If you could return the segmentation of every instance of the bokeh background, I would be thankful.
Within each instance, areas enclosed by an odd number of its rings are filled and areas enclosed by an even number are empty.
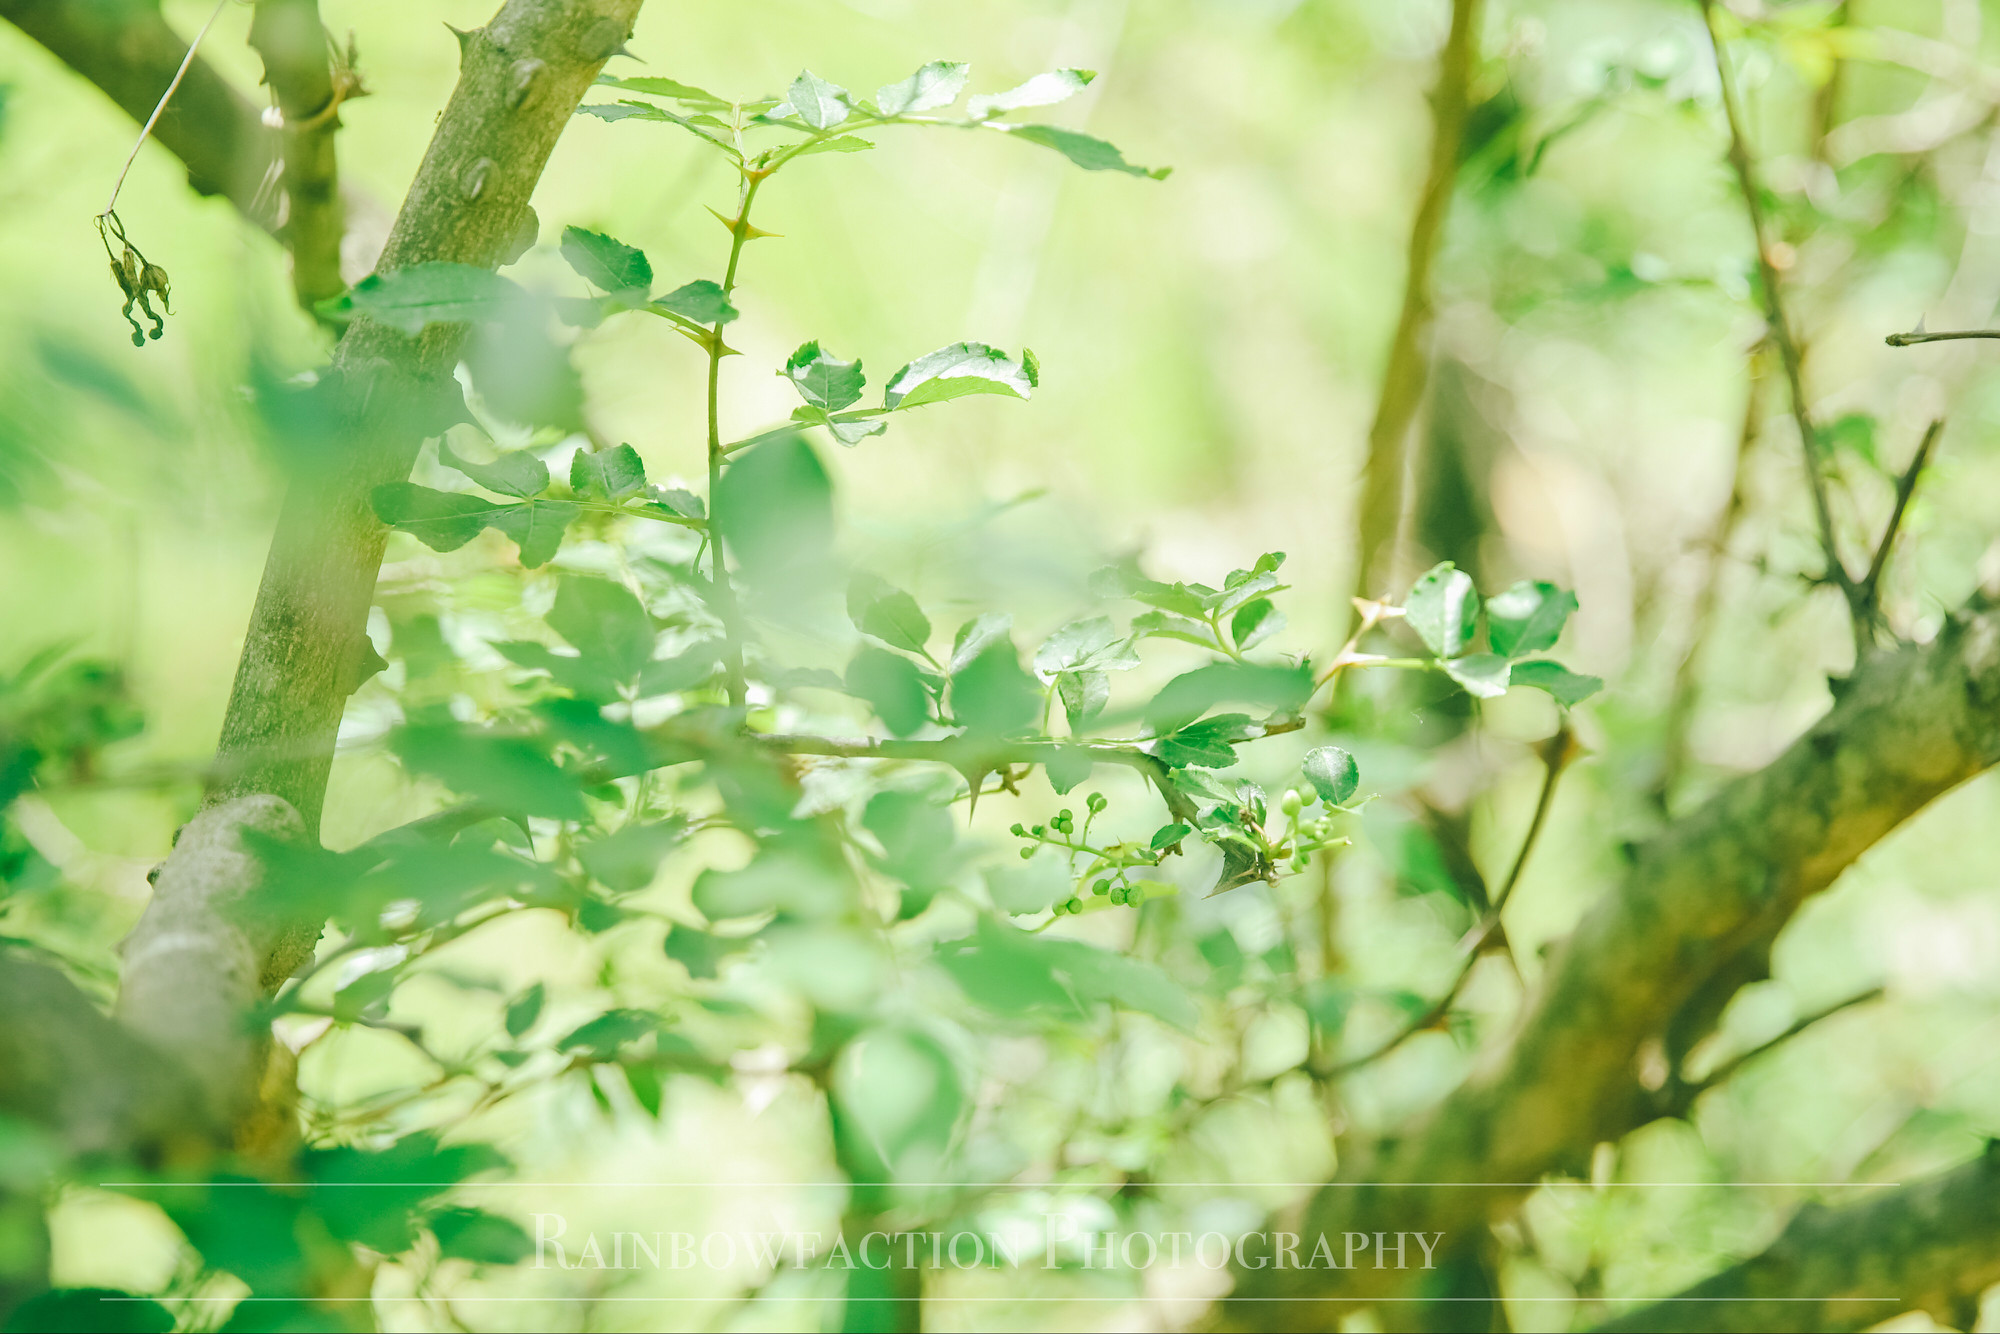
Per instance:
[[[751,246],[724,385],[725,437],[774,426],[793,402],[770,368],[810,337],[885,373],[960,337],[1036,350],[1044,381],[1031,405],[975,399],[832,455],[852,554],[900,578],[946,621],[999,601],[1043,629],[1068,618],[1094,563],[1135,550],[1156,577],[1211,580],[1268,549],[1289,552],[1284,651],[1330,653],[1348,625],[1359,476],[1430,142],[1426,96],[1449,15],[1438,0],[1022,0],[945,6],[902,0],[698,6],[655,0],[620,72],[663,74],[743,97],[781,90],[802,66],[863,91],[938,57],[972,61],[977,91],[1063,64],[1097,69],[1098,82],[1050,118],[1113,140],[1166,182],[1087,173],[995,135],[887,132],[876,152],[802,162],[760,204],[759,224],[783,236]],[[1759,360],[1748,227],[1725,165],[1713,62],[1695,4],[1678,0],[1492,0],[1464,169],[1442,247],[1417,546],[1476,571],[1483,587],[1547,577],[1579,593],[1565,658],[1609,683],[1578,721],[1591,754],[1567,780],[1508,921],[1524,969],[1620,872],[1622,851],[1725,778],[1768,761],[1822,710],[1852,655],[1838,598],[1809,584],[1817,557],[1782,382]],[[318,365],[327,340],[291,303],[280,250],[148,146],[119,201],[132,236],[174,276],[167,337],[134,351],[91,224],[134,137],[124,116],[13,29],[0,32],[0,672],[56,642],[121,665],[149,724],[92,772],[22,802],[16,819],[61,884],[0,906],[0,929],[30,934],[101,978],[196,790],[191,776],[213,746],[282,480],[243,386]],[[1819,1006],[1878,983],[1886,992],[1750,1068],[1683,1122],[1660,1122],[1531,1202],[1505,1276],[1515,1329],[1584,1328],[1598,1298],[1664,1294],[1763,1244],[1800,1200],[1844,1198],[1830,1183],[1904,1180],[2000,1131],[2000,787],[1972,782],[1866,858],[1785,932],[1775,972],[1732,1005],[1718,1049],[1745,1049]],[[1836,511],[1855,560],[1886,513],[1894,476],[1933,415],[1950,419],[1890,577],[1894,622],[1919,638],[1999,568],[1996,375],[1985,343],[1890,350],[1892,330],[1984,326],[2000,298],[2000,7],[1973,0],[1856,0],[1754,7],[1736,54],[1817,410],[1838,441]],[[731,1227],[748,1210],[830,1227],[840,1206],[822,1190],[552,1183],[805,1182],[829,1176],[815,1109],[778,1075],[681,1090],[659,1122],[558,1086],[486,1116],[532,1184],[486,1189],[479,1202],[525,1215],[559,1194],[575,1227]],[[1336,873],[1340,955],[1361,986],[1432,995],[1467,919],[1436,845],[1398,800],[1411,791],[1461,813],[1468,855],[1494,875],[1521,838],[1554,710],[1540,696],[1488,704],[1471,730],[1437,698],[1386,694],[1405,720],[1353,742],[1379,803]],[[553,244],[566,223],[596,227],[647,250],[666,285],[717,273],[733,182],[672,127],[577,119],[537,191],[542,240],[516,276],[571,291]],[[485,4],[324,1],[327,26],[354,37],[371,94],[342,109],[358,277],[385,229],[456,75],[451,25],[477,26]],[[1287,1087],[1208,1109],[1175,1139],[1138,1147],[1157,1179],[1214,1182],[1176,1207],[1220,1217],[1297,1198],[1337,1153],[1323,1107]],[[638,447],[656,480],[700,473],[700,366],[662,322],[611,324],[578,345],[593,432]],[[57,1216],[59,1279],[156,1290],[183,1264],[175,1235],[145,1205],[79,1190]],[[394,702],[362,692],[334,778],[326,840],[349,846],[437,802],[371,744]],[[1190,1319],[1221,1276],[1157,1272],[1151,1301],[936,1305],[938,1327],[1152,1328]],[[385,592],[429,591],[468,639],[506,619],[508,550],[496,543],[444,561],[398,538]],[[546,976],[584,997],[618,948],[524,921],[467,953],[462,969],[506,989]],[[788,1327],[786,1307],[713,1301],[674,1308],[491,1305],[464,1315],[479,1327]],[[1379,1131],[1427,1106],[1464,1071],[1468,1050],[1440,1032],[1351,1084],[1340,1118]],[[307,1091],[351,1099],[415,1078],[393,1042],[361,1032],[315,1051]],[[1305,880],[1201,905],[1249,958],[1319,889]],[[1101,1097],[1145,1107],[1214,1076],[1215,1052],[1174,1048]],[[572,1276],[500,1272],[478,1281],[494,1295],[674,1294],[671,1272],[590,1289]],[[1003,1081],[1073,1100],[1089,1066],[1025,1049],[988,1053]],[[398,997],[437,1032],[493,1024],[489,999],[443,983]],[[248,90],[258,79],[245,5],[227,6],[204,52]],[[1246,1009],[1247,1065],[1286,1048],[1304,1017]],[[1515,985],[1497,970],[1475,976],[1468,1004],[1504,1023]],[[962,1296],[1029,1295],[1033,1284],[953,1277]],[[166,0],[179,31],[200,26],[206,0]],[[396,1307],[408,1328],[440,1327],[437,1305]],[[991,838],[1020,812],[997,799],[979,818]]]

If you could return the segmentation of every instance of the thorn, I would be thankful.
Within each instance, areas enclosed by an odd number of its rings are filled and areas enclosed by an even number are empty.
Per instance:
[[[710,206],[707,210],[734,236],[741,227],[745,240],[751,240],[769,237],[782,237],[782,234],[764,230],[752,225],[743,225],[738,218],[728,217]]]
[[[445,26],[451,31],[457,40],[462,58],[466,55],[474,38],[481,34],[482,29],[462,30],[447,22]]]
[[[1921,315],[1915,326],[1911,332],[1920,335],[1926,333],[1926,320]]]

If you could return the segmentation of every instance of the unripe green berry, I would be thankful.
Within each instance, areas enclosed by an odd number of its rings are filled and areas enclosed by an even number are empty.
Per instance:
[[[1027,836],[1028,831],[1022,823],[1016,822],[1010,828],[1010,833],[1017,837],[1023,837]]]
[[[1031,836],[1040,837],[1044,835],[1046,827],[1040,824],[1035,824],[1030,830]]]
[[[1111,889],[1111,881],[1108,879],[1099,879],[1093,886],[1093,894],[1097,896],[1105,896]]]
[[[1116,905],[1124,905],[1128,900],[1128,890],[1123,885],[1112,887],[1109,893],[1109,901]]]
[[[1288,789],[1283,795],[1280,805],[1283,812],[1290,817],[1298,814],[1302,808],[1304,803],[1300,793],[1295,789]]]
[[[1066,825],[1073,821],[1073,813],[1067,808],[1063,808],[1057,813],[1056,820],[1058,824]]]
[[[1068,912],[1072,914],[1080,913],[1084,907],[1084,902],[1079,898],[1073,897],[1066,902],[1065,906]]]
[[[1066,899],[1065,901],[1058,901],[1052,905],[1052,913],[1057,916],[1065,915],[1069,910],[1069,903]]]
[[[1023,860],[1030,860],[1034,857],[1036,849],[1030,847],[1024,847],[1020,849],[1020,855]]]
[[[1087,798],[1088,809],[1093,813],[1102,812],[1108,805],[1108,799],[1103,794],[1093,792]]]

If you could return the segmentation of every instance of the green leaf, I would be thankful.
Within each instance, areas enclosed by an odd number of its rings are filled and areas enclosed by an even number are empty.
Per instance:
[[[1488,652],[1447,660],[1441,664],[1447,675],[1471,694],[1479,698],[1495,698],[1505,694],[1509,680],[1509,662],[1504,658]]]
[[[929,720],[928,697],[924,689],[921,670],[906,657],[868,645],[859,650],[847,668],[844,686],[848,693],[867,702],[895,735],[906,736],[918,730]]]
[[[1058,898],[1067,898],[1072,891],[1072,882],[1060,857],[1044,850],[1023,864],[1015,863],[987,868],[983,874],[989,898],[999,911],[1015,915],[1045,912]]]
[[[1088,1002],[1101,1002],[1153,1016],[1185,1031],[1192,1031],[1198,1020],[1198,1011],[1185,990],[1154,964],[1126,955],[1102,950],[1074,940],[1047,940],[1046,945],[1055,951],[1059,966],[1066,971],[1080,998]]]
[[[1031,729],[1040,710],[1042,695],[1033,678],[1020,667],[1014,646],[1009,638],[1002,637],[989,643],[961,669],[954,671],[951,680],[951,706],[953,719],[971,734],[985,736],[1016,735]]]
[[[905,366],[892,377],[885,389],[885,408],[901,410],[978,394],[1000,394],[1024,400],[1030,398],[1036,382],[1025,366],[986,344],[966,342],[946,346]]]
[[[932,626],[914,598],[871,573],[859,572],[851,581],[847,596],[847,614],[858,629],[897,648],[920,654],[925,653]]]
[[[1089,749],[1081,746],[1062,746],[1055,749],[1044,762],[1044,770],[1052,788],[1058,795],[1064,795],[1089,778],[1095,764]]]
[[[1103,672],[1130,670],[1141,662],[1129,639],[1118,635],[1114,624],[1109,617],[1100,616],[1068,623],[1052,634],[1035,653],[1035,669],[1047,677],[1066,672]]]
[[[682,964],[692,979],[714,979],[717,975],[719,963],[737,947],[737,942],[675,922],[670,929],[663,945],[665,956]]]
[[[874,860],[884,872],[905,884],[899,916],[906,921],[924,911],[938,892],[947,887],[962,865],[950,812],[923,794],[889,789],[872,796],[862,816],[862,825],[883,846],[883,856]]]
[[[566,528],[579,512],[574,504],[561,500],[535,499],[519,504],[498,507],[487,522],[517,543],[521,565],[531,569],[544,565],[556,552]]]
[[[1232,744],[1261,735],[1261,730],[1245,714],[1222,714],[1200,720],[1158,738],[1151,746],[1153,753],[1170,768],[1197,766],[1205,768],[1227,768],[1238,761]]]
[[[800,346],[786,362],[783,372],[807,403],[830,413],[849,407],[860,399],[865,381],[860,360],[842,361],[823,351],[816,340]]]
[[[643,252],[604,234],[569,225],[564,231],[561,246],[562,257],[578,275],[607,294],[626,297],[635,305],[645,302],[653,281],[653,271],[650,262]]]
[[[1079,733],[1104,710],[1110,698],[1109,676],[1101,670],[1080,671],[1065,671],[1057,674],[1055,682],[1072,735]]]
[[[98,1334],[166,1334],[175,1329],[175,1316],[158,1302],[117,1289],[95,1287],[57,1288],[36,1294],[11,1311],[3,1328],[9,1334],[32,1331],[36,1334],[65,1334],[88,1331]]]
[[[532,498],[547,488],[550,478],[546,465],[530,451],[524,450],[503,453],[492,462],[485,464],[469,462],[456,454],[445,439],[439,439],[438,456],[440,464],[460,472],[488,490],[524,499]]]
[[[843,1047],[832,1079],[832,1117],[842,1164],[852,1163],[857,1181],[884,1180],[902,1176],[931,1179],[941,1166],[967,1103],[955,1063],[935,1038],[916,1030],[875,1028]]]
[[[1322,801],[1332,806],[1343,805],[1357,792],[1360,774],[1357,762],[1349,752],[1337,746],[1316,747],[1307,753],[1302,763],[1304,775]]]
[[[788,90],[787,103],[805,124],[816,130],[829,129],[845,121],[853,108],[845,89],[822,79],[806,69],[795,79]]]
[[[733,104],[699,87],[656,76],[622,77],[603,73],[597,80],[598,84],[612,86],[631,91],[670,98],[688,105],[710,110],[726,110]]]
[[[533,1253],[535,1245],[519,1225],[506,1218],[474,1208],[452,1207],[432,1215],[427,1223],[437,1240],[441,1258],[465,1260],[477,1264],[512,1265]]]
[[[969,65],[961,62],[934,61],[926,64],[903,81],[878,88],[875,98],[876,109],[884,116],[896,116],[938,109],[955,102],[963,90],[969,75]]]
[[[456,791],[487,800],[506,811],[558,819],[581,819],[587,811],[575,781],[556,766],[532,741],[456,724],[419,724],[406,726],[391,734],[390,748],[410,770],[437,778]]]
[[[976,618],[961,625],[954,638],[952,657],[948,668],[954,673],[960,671],[976,657],[997,641],[1008,639],[1011,629],[1011,615],[1004,613],[984,613]]]
[[[675,817],[647,824],[629,824],[606,836],[584,844],[578,850],[579,861],[590,875],[615,894],[635,893],[651,883],[661,862],[687,838],[686,820]]]
[[[1194,830],[1188,825],[1180,821],[1163,826],[1154,833],[1149,844],[1150,850],[1157,851],[1170,847],[1186,838]]]
[[[1158,610],[1139,614],[1132,621],[1133,632],[1137,637],[1169,638],[1195,644],[1210,650],[1222,651],[1207,624],[1185,617]]]
[[[1560,664],[1550,660],[1532,660],[1513,663],[1510,680],[1512,684],[1535,687],[1546,691],[1565,706],[1574,706],[1603,688],[1602,678],[1572,672]]]
[[[1126,161],[1120,149],[1108,142],[1080,132],[1046,124],[1030,123],[995,126],[1013,137],[1054,149],[1080,168],[1093,171],[1114,171],[1145,179],[1162,180],[1172,173],[1170,167],[1148,168]]]
[[[811,447],[797,433],[788,433],[758,445],[735,457],[723,474],[713,501],[715,518],[710,521],[726,541],[728,549],[754,579],[768,579],[792,569],[823,561],[833,546],[832,482]]]
[[[1579,606],[1575,594],[1547,582],[1521,581],[1485,602],[1489,642],[1494,652],[1507,658],[1548,650],[1555,645],[1568,618]]]
[[[586,499],[616,502],[643,491],[648,485],[643,463],[634,448],[628,444],[621,444],[613,448],[599,451],[581,447],[572,455],[569,477],[570,486],[577,495]]]
[[[378,487],[371,492],[371,505],[382,522],[414,536],[434,550],[449,552],[463,546],[481,532],[504,505],[473,495],[441,492],[402,481]]]
[[[1287,620],[1267,597],[1245,603],[1237,609],[1230,621],[1230,633],[1239,651],[1246,651],[1262,643],[1283,629]]]
[[[791,155],[797,158],[824,153],[838,153],[849,154],[871,150],[875,147],[874,143],[850,133],[826,139],[811,141]]]
[[[574,1029],[557,1043],[557,1052],[579,1051],[599,1059],[607,1059],[616,1055],[619,1048],[625,1044],[649,1036],[658,1031],[660,1024],[658,1016],[646,1011],[627,1009],[613,1009]]]
[[[517,1039],[531,1029],[542,1010],[546,995],[543,983],[537,981],[506,1007],[504,1023],[506,1031],[511,1038]]]
[[[635,681],[652,656],[656,632],[651,618],[637,597],[622,585],[607,580],[580,576],[563,576],[555,602],[546,618],[548,625],[580,652],[585,663],[615,680],[628,683]]]
[[[412,336],[431,324],[463,322],[494,318],[507,303],[522,296],[521,289],[511,281],[479,266],[430,261],[405,269],[368,275],[345,294],[320,302],[316,309],[333,320],[344,321],[358,315],[371,317]]]
[[[701,279],[690,282],[655,300],[653,306],[702,326],[725,324],[738,318],[739,314],[720,285],[710,280]]]
[[[1315,685],[1310,667],[1303,663],[1293,666],[1225,662],[1212,664],[1178,676],[1159,691],[1145,709],[1145,721],[1158,735],[1183,726],[1222,702],[1229,701],[1260,706],[1281,714],[1295,712],[1310,698]]]
[[[1472,580],[1448,561],[1438,565],[1418,579],[1405,601],[1405,617],[1431,652],[1442,659],[1460,656],[1473,637],[1479,606]]]
[[[1011,89],[995,94],[974,96],[968,103],[969,114],[976,120],[984,120],[996,115],[1023,108],[1053,105],[1068,99],[1086,88],[1097,77],[1094,71],[1071,68],[1064,68],[1037,75]]]

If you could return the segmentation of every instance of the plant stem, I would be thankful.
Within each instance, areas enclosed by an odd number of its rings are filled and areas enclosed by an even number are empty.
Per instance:
[[[747,690],[744,673],[740,610],[726,564],[724,524],[720,509],[720,483],[727,454],[722,444],[719,421],[719,373],[724,350],[722,332],[725,322],[718,320],[710,332],[706,389],[709,520],[711,540],[711,577],[717,614],[723,624],[725,640],[724,661],[730,703],[740,707],[746,702]],[[722,287],[725,300],[734,290],[743,247],[749,236],[751,207],[765,174],[746,170]]]
[[[1762,197],[1751,159],[1734,74],[1717,29],[1714,0],[1699,0],[1712,44],[1729,135],[1728,160],[1735,175],[1752,231],[1765,316],[1785,374],[1793,415],[1800,435],[1805,467],[1826,569],[1825,579],[1839,589],[1848,603],[1859,649],[1870,631],[1860,587],[1841,559],[1829,502],[1822,440],[1811,415],[1803,381],[1803,359],[1785,309],[1779,273],[1767,241]]]

